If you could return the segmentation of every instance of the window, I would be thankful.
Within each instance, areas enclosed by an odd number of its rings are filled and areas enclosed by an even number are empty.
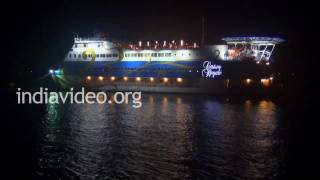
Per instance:
[[[144,56],[146,57],[150,57],[150,53],[145,53]]]
[[[69,54],[69,58],[72,58],[72,54]]]
[[[118,57],[118,54],[113,54],[113,57]]]
[[[81,58],[81,54],[80,55],[79,53],[78,58]]]
[[[77,48],[77,46],[79,45],[75,44],[75,48]]]
[[[151,56],[153,57],[157,57],[157,53],[152,53]]]
[[[84,44],[84,47],[87,47],[87,44]]]
[[[76,58],[76,54],[74,54],[74,58]]]
[[[99,54],[97,54],[96,56],[98,59],[99,55]]]

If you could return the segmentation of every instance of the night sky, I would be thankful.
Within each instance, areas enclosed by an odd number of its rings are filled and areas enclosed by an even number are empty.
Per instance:
[[[2,24],[6,32],[4,36],[9,45],[6,42],[7,67],[5,73],[10,74],[14,77],[21,76],[26,72],[32,71],[40,74],[47,72],[49,67],[53,67],[62,61],[65,55],[71,46],[75,35],[83,37],[91,37],[95,34],[100,33],[106,34],[108,38],[128,42],[136,42],[140,40],[162,40],[183,39],[187,41],[201,42],[201,30],[202,18],[205,19],[206,35],[205,40],[206,44],[217,44],[222,43],[221,38],[227,36],[273,36],[285,38],[286,42],[277,47],[273,57],[276,61],[275,67],[284,72],[289,73],[303,71],[305,64],[301,59],[305,58],[303,41],[305,41],[303,34],[307,25],[307,17],[311,12],[306,9],[304,3],[287,1],[282,2],[276,1],[180,1],[182,2],[166,0],[154,2],[148,1],[81,1],[66,0],[43,2],[45,1],[19,2],[13,1],[5,6],[9,11],[2,11],[4,19]]]

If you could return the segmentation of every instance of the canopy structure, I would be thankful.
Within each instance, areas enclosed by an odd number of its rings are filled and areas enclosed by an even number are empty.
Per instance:
[[[258,62],[263,61],[261,60],[269,61],[270,58],[274,49],[275,45],[285,41],[281,38],[275,37],[226,37],[221,39],[226,42],[229,46],[229,52],[227,56],[227,59],[241,59],[241,58],[250,56],[252,57]]]

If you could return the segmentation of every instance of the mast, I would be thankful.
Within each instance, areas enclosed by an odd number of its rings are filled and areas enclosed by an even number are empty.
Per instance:
[[[203,15],[202,17],[202,28],[201,41],[201,45],[204,45],[205,39],[205,19]]]

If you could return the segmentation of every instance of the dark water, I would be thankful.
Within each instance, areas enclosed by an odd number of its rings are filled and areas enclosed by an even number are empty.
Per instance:
[[[56,179],[99,179],[128,178],[157,179],[214,178],[227,179],[231,178],[244,179],[250,178],[257,179],[268,179],[285,177],[284,165],[283,142],[280,131],[279,122],[282,116],[281,109],[274,102],[266,100],[247,100],[231,102],[226,99],[211,99],[207,97],[175,95],[149,95],[143,95],[143,106],[139,109],[133,108],[129,105],[90,104],[84,105],[64,105],[50,104],[46,106],[39,125],[35,173],[40,177]]]
[[[143,94],[143,106],[139,109],[132,108],[131,104],[126,105],[104,104],[74,104],[22,105],[17,113],[11,112],[19,123],[14,125],[10,130],[10,134],[15,137],[15,146],[14,153],[18,155],[6,157],[9,163],[17,169],[20,176],[47,179],[209,179],[288,179],[288,156],[287,133],[289,128],[286,123],[287,113],[282,106],[274,101],[261,99],[255,100],[249,99],[221,98],[193,95],[175,95]]]

